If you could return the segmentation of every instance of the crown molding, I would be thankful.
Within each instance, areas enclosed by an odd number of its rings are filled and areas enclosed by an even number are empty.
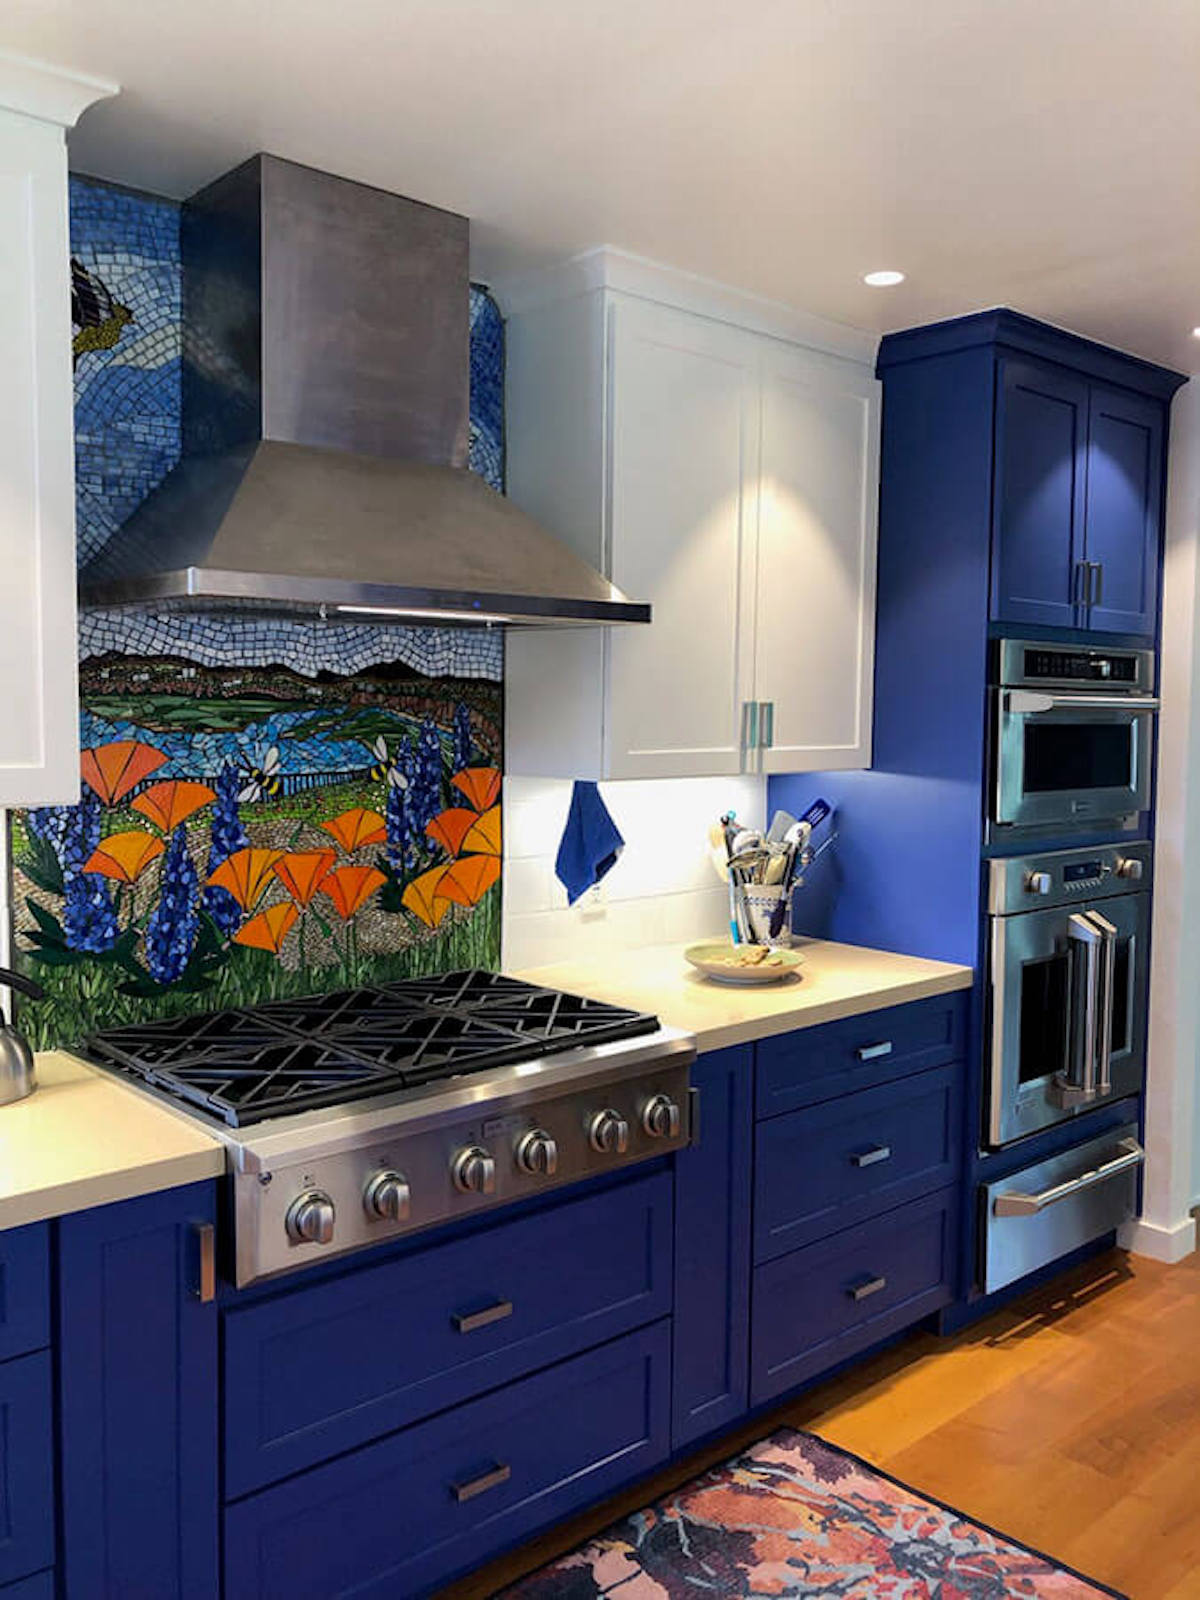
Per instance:
[[[608,246],[599,246],[548,267],[488,281],[505,316],[515,315],[600,290],[620,293],[669,306],[859,362],[874,363],[878,335]]]
[[[57,67],[47,63],[7,52],[0,52],[0,108],[54,124],[66,129],[74,126],[79,116],[96,101],[116,95],[119,91],[119,84],[106,79]]]

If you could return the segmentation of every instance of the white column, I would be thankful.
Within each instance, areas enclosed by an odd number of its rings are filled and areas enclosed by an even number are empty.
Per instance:
[[[66,130],[89,104],[116,92],[116,85],[0,53],[0,399],[0,596],[3,600],[0,657],[0,806],[69,802],[78,798],[78,720],[76,674],[74,464]]]
[[[1172,408],[1165,551],[1157,810],[1146,1129],[1147,1158],[1142,1217],[1123,1230],[1121,1242],[1134,1251],[1166,1262],[1177,1262],[1196,1248],[1196,1226],[1190,1209],[1200,1195],[1200,1100],[1196,1082],[1200,1066],[1200,380],[1194,379],[1177,394]]]

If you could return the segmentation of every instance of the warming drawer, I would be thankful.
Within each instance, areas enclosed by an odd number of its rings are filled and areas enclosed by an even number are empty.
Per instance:
[[[1117,1229],[1136,1213],[1138,1173],[1144,1160],[1136,1125],[1130,1123],[1077,1147],[981,1187],[984,1281],[984,1292],[993,1292]]]

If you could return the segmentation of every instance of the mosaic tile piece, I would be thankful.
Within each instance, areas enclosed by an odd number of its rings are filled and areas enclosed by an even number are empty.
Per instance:
[[[279,667],[206,667],[177,658],[112,654],[85,662],[81,670],[82,802],[11,814],[15,963],[47,989],[46,1000],[21,1007],[22,1025],[38,1048],[76,1041],[102,1027],[462,967],[499,967],[500,891],[496,836],[501,758],[502,690],[487,679],[422,675],[401,664],[316,680]]]

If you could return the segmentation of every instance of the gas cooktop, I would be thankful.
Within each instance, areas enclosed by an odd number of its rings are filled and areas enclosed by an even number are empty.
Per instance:
[[[468,970],[106,1030],[87,1039],[85,1049],[96,1062],[134,1077],[161,1093],[235,1128],[282,1115],[318,1109],[566,1051],[655,1032],[660,1024],[654,1016],[518,981],[490,971]]]

